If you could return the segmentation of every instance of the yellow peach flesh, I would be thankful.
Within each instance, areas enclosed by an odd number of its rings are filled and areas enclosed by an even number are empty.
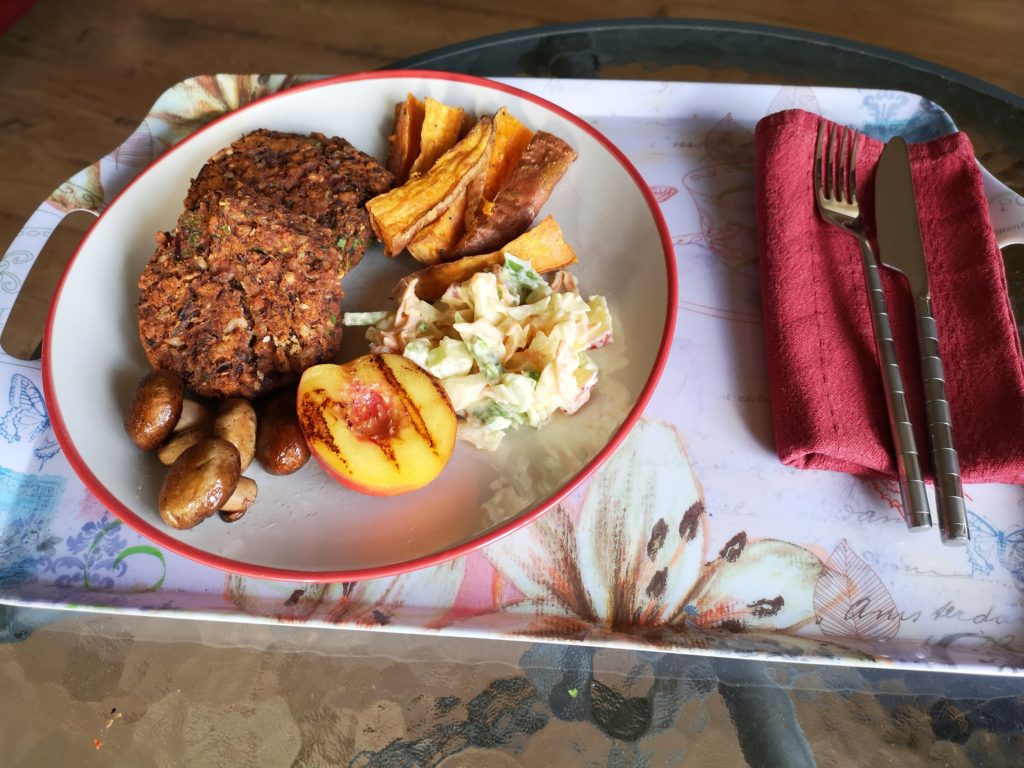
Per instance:
[[[366,355],[343,365],[324,364],[305,370],[299,385],[297,403],[299,421],[314,458],[336,479],[357,491],[375,495],[392,495],[415,490],[432,481],[445,466],[453,450],[456,431],[456,417],[443,388],[437,380],[400,354]]]

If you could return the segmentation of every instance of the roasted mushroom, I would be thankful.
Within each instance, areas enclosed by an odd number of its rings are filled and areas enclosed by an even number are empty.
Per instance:
[[[139,448],[145,451],[154,450],[168,437],[178,422],[182,411],[184,392],[183,382],[177,374],[164,370],[153,370],[140,381],[126,415],[124,426],[126,432]]]
[[[206,431],[209,431],[214,419],[213,415],[207,407],[196,401],[186,399],[183,403],[181,414],[173,430],[174,433],[179,433],[196,428],[201,428]]]
[[[250,402],[241,398],[229,398],[222,403],[213,424],[213,431],[214,435],[223,439],[234,445],[240,454],[241,470],[245,471],[254,458],[257,429],[257,422],[255,410]]]
[[[257,425],[256,458],[268,473],[275,475],[288,475],[300,469],[310,459],[310,450],[302,433],[296,411],[296,390],[288,390],[271,400]]]
[[[258,487],[256,482],[250,478],[242,476],[234,492],[218,513],[225,522],[234,522],[242,517],[255,500],[258,492]]]
[[[175,432],[157,451],[158,458],[165,466],[171,466],[184,451],[206,438],[209,433],[204,427],[194,427],[181,432]]]
[[[222,509],[238,486],[240,477],[240,456],[234,445],[220,438],[211,437],[205,439],[183,452],[174,463],[164,481],[159,494],[159,513],[166,523],[177,529],[190,529]]]

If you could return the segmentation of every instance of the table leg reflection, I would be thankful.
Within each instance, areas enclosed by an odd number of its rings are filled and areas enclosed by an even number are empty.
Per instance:
[[[98,748],[115,764],[430,766],[660,765],[749,766],[872,765],[884,761],[926,765],[936,755],[950,764],[1010,764],[1024,749],[1024,686],[1019,679],[768,662],[537,642],[487,641],[294,626],[170,620],[152,617],[100,615],[7,607],[7,638],[23,640],[0,646],[0,683],[8,694],[0,701],[1,743],[6,765],[40,765]],[[60,721],[45,716],[60,707]]]

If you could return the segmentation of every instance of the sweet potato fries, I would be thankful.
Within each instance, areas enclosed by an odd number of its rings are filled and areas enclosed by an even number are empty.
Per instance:
[[[367,203],[371,224],[389,257],[406,250],[422,264],[434,265],[468,256],[491,255],[504,244],[515,240],[530,227],[554,188],[576,158],[576,151],[560,138],[543,131],[532,132],[503,108],[493,116],[482,116],[466,132],[467,116],[461,108],[448,106],[429,98],[421,101],[411,94],[396,106],[394,130],[387,165],[401,185]]]

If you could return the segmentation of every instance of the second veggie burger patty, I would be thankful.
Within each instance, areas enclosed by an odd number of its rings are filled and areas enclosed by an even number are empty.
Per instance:
[[[372,236],[363,203],[391,186],[391,174],[370,157],[339,138],[304,136],[261,130],[248,135],[211,157],[191,186],[176,230],[157,234],[157,250],[139,279],[138,321],[141,342],[152,366],[176,371],[192,391],[201,396],[255,398],[288,384],[306,367],[331,359],[340,347],[341,277],[359,261]]]

